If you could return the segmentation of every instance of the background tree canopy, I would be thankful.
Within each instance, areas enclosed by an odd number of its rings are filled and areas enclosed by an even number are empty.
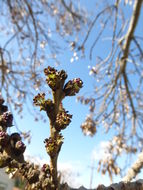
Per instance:
[[[0,83],[1,93],[7,100],[9,106],[14,106],[18,113],[22,113],[23,105],[29,105],[33,98],[36,89],[44,90],[42,71],[47,60],[52,64],[62,64],[59,57],[66,51],[70,51],[74,54],[70,61],[72,62],[78,59],[88,59],[89,73],[95,79],[92,93],[88,96],[84,95],[77,98],[80,102],[89,106],[89,113],[85,121],[81,125],[82,130],[85,135],[94,136],[102,126],[109,135],[112,131],[112,136],[107,148],[109,154],[106,159],[101,159],[99,163],[99,169],[104,175],[107,171],[112,179],[112,174],[117,174],[122,173],[121,169],[117,162],[120,156],[125,154],[130,155],[142,151],[142,147],[143,139],[142,135],[143,111],[143,105],[142,101],[143,95],[143,69],[142,65],[143,55],[142,6],[142,0],[103,0],[99,1],[93,0],[90,3],[83,0],[73,1],[75,0],[52,0],[48,1],[44,0],[34,1],[22,0],[0,0],[0,13],[1,17],[0,30]],[[99,45],[103,52],[98,51]]]

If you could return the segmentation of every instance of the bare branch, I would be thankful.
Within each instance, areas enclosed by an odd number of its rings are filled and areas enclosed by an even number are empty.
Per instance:
[[[141,168],[142,170],[143,164],[143,152],[139,153],[137,160],[135,162],[128,171],[126,175],[125,177],[124,175],[123,181],[128,182],[135,178],[137,175],[138,173],[139,175]]]
[[[65,2],[64,0],[61,0],[61,2],[65,8],[72,16],[74,19],[74,17],[80,20],[82,20],[82,16],[78,14],[77,13],[72,11],[71,7],[68,7]]]
[[[122,48],[123,52],[122,60],[121,63],[120,68],[121,66],[120,70],[124,71],[126,66],[128,56],[131,43],[133,39],[134,33],[135,30],[139,19],[141,9],[142,5],[142,1],[135,0],[133,12],[130,22],[128,30],[124,38],[125,41]]]

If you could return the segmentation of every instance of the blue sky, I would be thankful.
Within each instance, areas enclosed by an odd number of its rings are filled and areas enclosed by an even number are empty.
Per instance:
[[[76,97],[68,97],[63,101],[65,109],[69,111],[73,116],[71,124],[63,131],[64,141],[59,157],[58,161],[58,165],[61,170],[67,168],[71,173],[75,175],[69,177],[69,185],[72,180],[72,186],[79,187],[77,186],[83,185],[88,188],[90,187],[91,166],[95,166],[93,182],[91,187],[94,187],[101,183],[105,185],[109,185],[110,181],[108,176],[101,176],[101,174],[96,172],[96,168],[98,161],[104,153],[104,147],[107,143],[107,141],[110,137],[110,135],[104,135],[104,130],[102,127],[94,137],[84,136],[80,128],[81,123],[84,121],[86,116],[89,112],[87,106],[82,105],[76,101]],[[44,139],[49,137],[49,129],[48,118],[46,123],[41,122],[43,121],[35,122],[33,117],[29,113],[25,107],[23,114],[25,116],[21,120],[18,114],[14,113],[15,118],[21,131],[27,131],[31,130],[32,139],[31,144],[27,145],[26,155],[34,156],[48,162],[49,158],[45,150],[44,143],[43,144]],[[63,53],[60,57],[61,64],[57,68],[58,70],[63,69],[67,71],[68,75],[68,80],[80,77],[83,81],[83,87],[78,95],[82,95],[89,94],[93,92],[93,87],[95,83],[94,79],[89,75],[89,71],[88,66],[91,65],[93,66],[95,63],[95,58],[90,62],[88,55],[83,59],[79,59],[71,63],[71,59],[74,53],[70,51],[70,46],[69,49]],[[95,57],[98,55],[104,56],[108,54],[109,46],[108,41],[103,41],[104,45],[104,49],[101,48],[100,44],[97,44],[97,47],[94,52]],[[95,4],[95,0],[90,2],[86,0],[80,0],[89,10]],[[87,44],[86,48],[88,49],[88,47],[94,39],[94,30]],[[48,65],[55,66],[52,60],[48,60],[44,64],[46,68]],[[115,178],[115,182],[119,182],[120,178]],[[82,41],[82,35],[80,38]],[[39,93],[39,90],[35,94]],[[44,111],[42,115],[45,115]],[[13,130],[17,130],[14,127]],[[40,108],[36,108],[37,110]],[[76,173],[78,176],[76,177]],[[109,31],[106,32],[109,33]],[[47,88],[48,91],[48,85]]]

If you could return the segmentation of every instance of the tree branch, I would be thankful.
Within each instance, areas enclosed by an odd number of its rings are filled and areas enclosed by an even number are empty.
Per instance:
[[[126,175],[125,177],[124,175],[123,181],[127,182],[132,180],[132,179],[136,177],[136,176],[140,171],[143,166],[143,150],[138,156],[137,160],[135,162],[132,166],[128,171]]]
[[[127,60],[128,56],[131,43],[131,42],[133,38],[134,34],[139,18],[141,9],[142,1],[135,0],[133,12],[130,22],[129,27],[124,39],[125,40],[124,44],[122,48],[123,48],[123,55],[120,67],[121,67],[121,70],[124,71],[127,63]]]
[[[82,20],[82,16],[73,11],[72,10],[71,8],[67,6],[64,0],[61,0],[61,2],[64,7],[72,16],[74,19],[74,17],[80,20]]]

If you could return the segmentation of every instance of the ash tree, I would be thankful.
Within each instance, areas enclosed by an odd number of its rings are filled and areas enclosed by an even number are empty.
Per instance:
[[[108,173],[111,179],[113,175],[121,174],[123,176],[127,171],[127,163],[130,164],[131,159],[131,155],[142,152],[142,144],[143,140],[142,136],[143,112],[142,99],[143,95],[142,91],[143,85],[143,69],[142,65],[143,55],[143,39],[141,22],[142,24],[142,1],[134,0],[136,1],[123,1],[118,0],[114,1],[102,1],[105,3],[97,3],[97,7],[90,26],[82,41],[79,43],[77,51],[80,51],[81,48],[84,49],[85,55],[89,56],[91,63],[89,74],[91,74],[94,78],[95,83],[92,94],[88,97],[84,95],[78,98],[80,102],[89,106],[89,114],[81,126],[83,133],[91,136],[98,135],[98,131],[103,127],[106,134],[110,134],[112,136],[108,143],[107,148],[108,156],[100,160],[98,164],[98,171],[102,171],[102,174]],[[140,171],[142,167],[142,160],[140,155],[139,158],[129,171],[124,179],[124,180],[129,181],[133,179]],[[127,155],[126,164],[121,166],[118,161],[119,161],[122,155]],[[98,50],[98,46],[102,49],[101,54]],[[90,50],[88,52],[86,47]]]
[[[108,172],[111,179],[114,174],[122,174],[123,170],[118,163],[121,155],[127,155],[127,157],[136,153],[142,152],[142,121],[143,106],[142,103],[142,69],[143,50],[142,45],[143,40],[142,31],[142,0],[114,0],[90,1],[96,5],[83,8],[84,4],[82,0],[77,2],[70,0],[47,1],[45,0],[36,1],[18,0],[1,0],[0,15],[1,13],[1,22],[0,26],[1,34],[0,57],[0,75],[1,79],[0,84],[1,90],[1,94],[5,96],[9,106],[13,105],[21,113],[24,104],[30,102],[35,93],[35,89],[42,90],[44,82],[40,71],[44,69],[44,62],[50,60],[59,63],[58,55],[63,51],[62,46],[70,45],[72,53],[79,56],[79,58],[89,57],[90,70],[89,73],[94,77],[95,85],[93,88],[93,93],[88,97],[84,95],[77,98],[80,102],[89,106],[89,114],[81,126],[83,133],[93,136],[98,134],[98,130],[103,127],[107,136],[111,131],[113,135],[108,144],[107,149],[109,157],[100,160],[98,170],[104,174]],[[142,153],[141,153],[138,160],[132,166],[124,180],[129,181],[137,175],[142,167]],[[98,52],[98,47],[102,48],[102,53]],[[54,40],[54,39],[60,39],[59,44]],[[71,62],[75,59],[72,57]]]

